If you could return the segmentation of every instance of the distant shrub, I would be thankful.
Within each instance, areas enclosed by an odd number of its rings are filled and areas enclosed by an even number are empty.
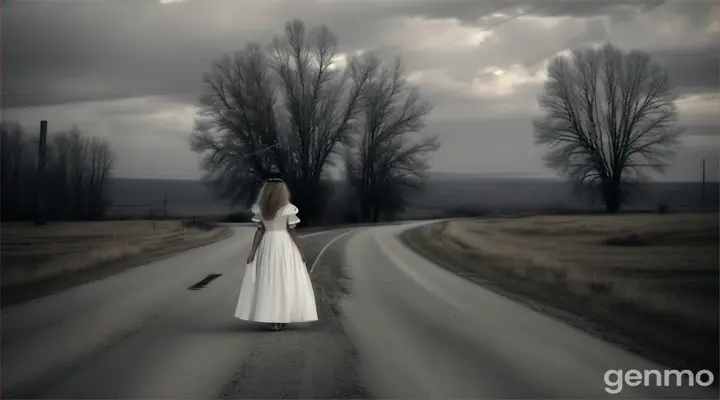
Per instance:
[[[667,214],[669,210],[669,208],[667,204],[659,204],[657,208],[657,213],[660,214]]]
[[[197,228],[203,230],[213,230],[216,226],[212,218],[204,217],[191,217],[182,220],[183,226]]]
[[[443,217],[452,218],[475,217],[479,217],[488,215],[487,211],[481,208],[473,206],[459,206],[446,210]]]
[[[549,206],[545,212],[549,214],[562,215],[567,215],[577,213],[577,209],[573,209],[565,204],[563,203],[554,203]]]
[[[590,291],[593,293],[604,295],[608,295],[612,292],[613,288],[613,281],[594,281],[587,284]]]
[[[343,217],[343,222],[348,223],[359,223],[360,219],[357,212],[355,210],[351,209],[347,209],[344,214]]]
[[[340,199],[336,199],[329,203],[327,208],[320,221],[323,225],[330,225],[350,223],[355,223],[359,222],[357,215],[356,208],[352,203],[352,199],[345,202]]]
[[[237,212],[229,213],[225,219],[225,222],[235,223],[239,223],[250,222],[250,221],[252,217],[252,213],[248,211],[241,211]]]
[[[604,240],[604,244],[610,246],[622,246],[629,247],[642,246],[647,244],[646,240],[640,235],[636,233],[632,233],[632,234],[620,236],[610,237]]]

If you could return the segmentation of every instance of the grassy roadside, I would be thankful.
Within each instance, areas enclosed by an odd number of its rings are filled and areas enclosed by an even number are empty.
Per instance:
[[[54,223],[40,228],[27,224],[4,224],[2,228],[2,246],[1,250],[2,272],[2,305],[6,306],[20,303],[74,286],[109,276],[127,269],[162,259],[183,251],[215,242],[231,236],[232,231],[229,227],[211,226],[185,226],[181,221],[120,221],[78,223]]]
[[[422,226],[404,232],[400,237],[408,247],[446,269],[563,320],[579,328],[625,347],[661,363],[678,368],[709,369],[718,375],[718,261],[717,214],[699,215],[589,216],[537,217],[514,219],[455,220]]]

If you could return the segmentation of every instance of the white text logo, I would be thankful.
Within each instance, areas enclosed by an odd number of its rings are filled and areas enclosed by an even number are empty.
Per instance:
[[[695,386],[708,387],[714,382],[714,375],[709,370],[702,370],[695,373],[689,370],[667,370],[663,371],[653,370],[624,370],[609,370],[604,373],[605,390],[611,394],[619,394],[623,389],[624,385],[632,387],[642,386],[667,387]]]

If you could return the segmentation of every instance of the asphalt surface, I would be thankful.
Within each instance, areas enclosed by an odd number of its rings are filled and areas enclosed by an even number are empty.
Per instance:
[[[677,389],[624,386],[619,394],[607,394],[603,377],[606,370],[667,370],[437,267],[404,247],[394,235],[409,225],[337,230],[306,235],[303,242],[314,281],[328,283],[327,271],[343,267],[347,276],[343,284],[348,291],[340,301],[324,292],[330,288],[317,285],[320,322],[294,325],[284,332],[267,332],[263,326],[234,319],[233,313],[253,232],[252,227],[236,227],[234,237],[97,281],[2,310],[2,398],[128,398],[201,399],[224,398],[577,398],[718,398],[717,390],[694,387]],[[210,274],[221,274],[198,290],[187,290]]]
[[[256,398],[288,398],[324,396],[324,391],[335,392],[336,381],[322,382],[326,387],[287,380],[307,370],[303,366],[308,357],[295,350],[300,343],[307,349],[316,347],[330,335],[338,336],[326,311],[322,323],[299,325],[285,332],[268,332],[260,325],[237,320],[233,315],[247,255],[254,232],[253,227],[236,227],[234,236],[226,240],[192,250],[94,282],[2,310],[2,398],[98,399],[103,398],[208,399],[220,397],[248,397],[240,389]],[[315,262],[324,246],[347,230],[339,230],[303,237],[308,264],[319,268],[325,258],[332,264],[330,248],[326,248],[321,260]],[[319,353],[311,362],[317,363],[315,370],[320,377],[328,376],[337,361],[325,359],[344,355]],[[200,290],[187,290],[210,274],[223,274]],[[244,370],[252,375],[239,386],[232,384]],[[340,239],[333,246],[342,244]]]

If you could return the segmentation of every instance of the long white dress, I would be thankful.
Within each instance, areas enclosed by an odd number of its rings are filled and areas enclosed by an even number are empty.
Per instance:
[[[293,227],[301,221],[297,218],[298,209],[290,203],[279,209],[273,220],[262,219],[260,207],[255,203],[250,210],[254,213],[252,221],[265,227],[264,234],[258,246],[253,262],[247,265],[234,316],[243,320],[270,323],[289,323],[314,321],[318,320],[315,298],[308,271],[300,253],[288,231],[288,227]]]

